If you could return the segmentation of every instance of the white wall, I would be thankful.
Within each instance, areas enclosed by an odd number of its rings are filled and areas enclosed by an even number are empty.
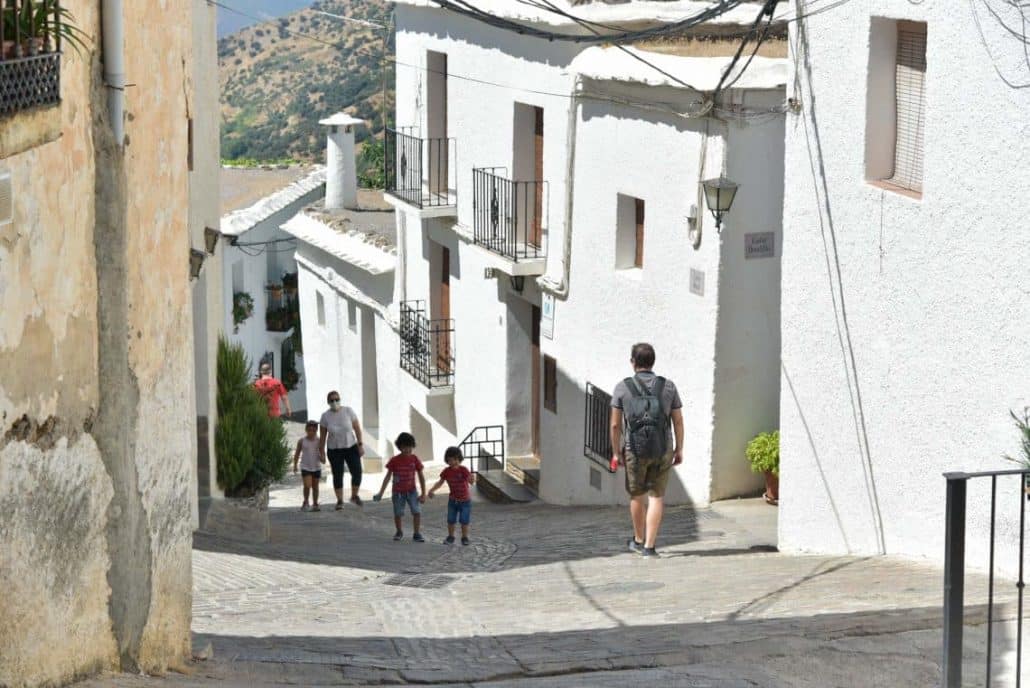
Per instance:
[[[943,554],[945,471],[1010,467],[999,455],[1016,451],[1017,437],[1007,411],[1030,404],[1028,344],[1030,340],[1030,244],[1026,240],[1024,199],[1030,197],[1030,140],[1023,131],[1030,108],[1030,91],[1008,87],[1001,77],[1015,83],[1030,81],[1020,44],[979,7],[986,47],[966,7],[959,13],[950,5],[873,0],[848,4],[810,19],[806,36],[791,24],[792,45],[809,46],[798,57],[797,80],[803,113],[789,117],[786,129],[782,328],[783,353],[780,546],[789,551],[889,553],[940,558]],[[911,19],[928,23],[924,194],[919,201],[866,184],[863,164],[870,16]],[[983,563],[987,498],[981,490],[970,494],[969,561]],[[1005,489],[1003,537],[1012,538],[1017,489],[1010,483]],[[1006,550],[1002,565],[1011,569],[1015,554]]]

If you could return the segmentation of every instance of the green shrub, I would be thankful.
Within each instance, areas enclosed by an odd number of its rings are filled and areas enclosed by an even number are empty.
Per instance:
[[[760,433],[749,442],[746,449],[746,455],[750,463],[752,471],[759,473],[770,472],[778,476],[779,472],[779,430],[769,433]]]
[[[1015,411],[1010,411],[1010,414],[1020,434],[1020,456],[1015,457],[1007,455],[1004,458],[1020,464],[1026,468],[1030,468],[1030,407],[1025,407],[1022,412],[1022,416],[1017,415]]]
[[[369,140],[363,145],[357,164],[359,185],[364,188],[375,189],[385,188],[385,157],[383,141]]]
[[[269,417],[266,403],[253,388],[250,362],[240,345],[232,344],[220,337],[217,360],[217,404],[218,420],[215,431],[215,446],[219,483],[228,496],[248,496],[283,477],[287,469],[289,450],[284,427],[280,420]]]

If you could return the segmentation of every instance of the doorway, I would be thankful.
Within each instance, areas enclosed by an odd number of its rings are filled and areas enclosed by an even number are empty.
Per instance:
[[[436,369],[442,373],[451,373],[451,341],[450,324],[451,314],[450,291],[450,249],[444,246],[440,246],[441,254],[436,292],[437,312],[437,318],[442,321],[438,326],[433,328],[435,332],[434,343],[436,350]]]
[[[377,365],[376,361],[377,351],[375,325],[375,320],[372,310],[366,307],[361,307],[361,350],[362,372],[362,421],[367,430],[375,430],[374,434],[378,438],[379,416],[379,403]]]
[[[513,129],[513,181],[515,181],[513,205],[518,211],[517,241],[538,249],[542,246],[544,218],[544,186],[543,182],[544,160],[544,110],[540,107],[515,102]]]
[[[448,167],[448,85],[447,81],[448,59],[445,53],[427,51],[427,90],[426,99],[427,121],[427,178],[430,193],[434,195],[446,195],[448,191],[449,172]]]
[[[531,424],[531,439],[532,455],[539,459],[541,406],[542,402],[541,395],[541,363],[540,340],[541,310],[539,306],[533,305],[532,311],[531,362],[531,401],[532,405]]]

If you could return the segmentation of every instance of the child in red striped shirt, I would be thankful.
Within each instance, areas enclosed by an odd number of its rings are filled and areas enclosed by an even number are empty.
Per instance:
[[[435,493],[446,481],[449,487],[450,492],[447,521],[448,525],[448,535],[444,542],[452,545],[455,541],[455,531],[456,525],[460,520],[462,536],[461,541],[463,545],[470,545],[469,530],[471,514],[471,503],[469,486],[475,484],[475,475],[461,465],[463,458],[460,448],[451,446],[445,452],[444,459],[448,467],[441,472],[439,481],[429,491],[428,495],[431,499]]]

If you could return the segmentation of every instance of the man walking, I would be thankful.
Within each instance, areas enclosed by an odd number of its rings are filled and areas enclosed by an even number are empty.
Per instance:
[[[288,391],[280,380],[272,376],[271,365],[267,362],[261,364],[259,368],[259,378],[254,384],[255,388],[268,405],[268,413],[271,418],[281,418],[280,400],[284,401],[288,418],[293,415],[288,396]]]
[[[626,488],[631,498],[630,507],[634,536],[627,543],[630,551],[649,557],[658,557],[655,545],[664,512],[664,495],[672,466],[681,464],[683,457],[683,440],[684,432],[681,401],[674,382],[654,374],[655,350],[651,344],[639,343],[633,346],[631,354],[634,376],[617,383],[612,395],[610,423],[610,436],[614,462],[626,468]]]

